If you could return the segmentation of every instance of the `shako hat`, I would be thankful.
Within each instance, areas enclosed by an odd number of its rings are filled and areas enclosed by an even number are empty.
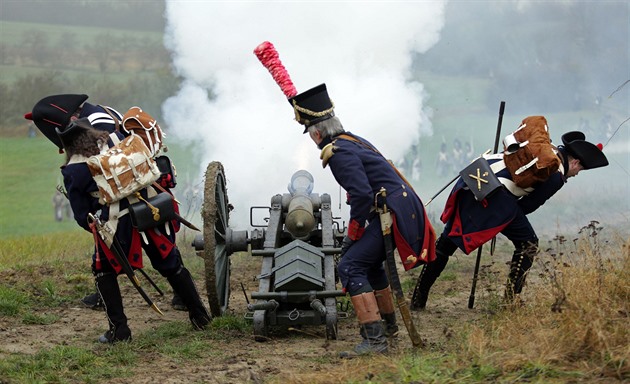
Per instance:
[[[273,44],[268,41],[264,41],[254,49],[254,53],[263,65],[268,70],[287,98],[294,110],[296,120],[305,127],[304,133],[308,132],[308,127],[315,124],[330,118],[334,116],[334,105],[327,94],[326,84],[321,84],[304,92],[298,94],[296,89]]]
[[[598,144],[596,145],[585,140],[585,134],[579,131],[571,131],[562,135],[561,139],[566,150],[570,155],[579,160],[584,169],[592,169],[607,166],[609,163],[603,151],[603,144]]]
[[[63,145],[56,131],[57,128],[64,129],[69,124],[71,117],[77,110],[89,97],[84,94],[61,94],[59,95],[52,95],[44,98],[37,102],[30,113],[24,115],[25,118],[33,121],[40,131],[61,150]]]
[[[288,99],[295,112],[295,117],[297,121],[305,126],[304,134],[305,134],[310,126],[330,118],[334,116],[334,103],[330,100],[325,83],[317,86]]]

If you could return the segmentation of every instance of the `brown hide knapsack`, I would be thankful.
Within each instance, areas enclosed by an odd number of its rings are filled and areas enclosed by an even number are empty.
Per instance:
[[[162,173],[155,158],[163,147],[163,132],[155,119],[137,106],[129,109],[125,114],[121,123],[110,113],[116,124],[116,130],[126,136],[121,142],[115,134],[109,135],[114,144],[111,148],[103,149],[101,153],[91,157],[87,160],[87,164],[94,179],[99,189],[99,195],[102,204],[110,204],[120,200],[150,185],[161,177]],[[174,175],[170,178],[174,183]]]
[[[519,128],[510,135],[504,138],[503,142],[504,146],[504,160],[506,167],[512,176],[514,182],[521,188],[527,188],[531,187],[538,182],[544,181],[554,173],[558,171],[561,161],[557,155],[551,142],[546,119],[542,116],[529,116],[523,120]]]

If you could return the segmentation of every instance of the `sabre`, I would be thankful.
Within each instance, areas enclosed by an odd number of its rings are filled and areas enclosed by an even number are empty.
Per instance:
[[[448,187],[460,177],[461,176],[457,175],[443,187],[434,195],[425,203],[425,207],[427,206],[439,195]]]
[[[380,221],[384,240],[386,255],[385,264],[387,273],[398,307],[400,313],[411,340],[414,347],[422,347],[424,344],[413,322],[408,304],[403,291],[396,267],[393,240],[391,230],[392,222],[391,213],[389,212],[385,201],[387,192],[385,188],[381,188],[378,194],[382,196],[383,200],[383,208],[379,210]]]
[[[88,215],[88,223],[91,227],[95,227],[99,233],[105,244],[109,246],[115,258],[135,288],[154,311],[163,316],[162,312],[141,287],[138,279],[134,272],[134,271],[126,257],[124,252],[120,244],[114,234],[109,231],[101,222],[99,218],[90,213]]]

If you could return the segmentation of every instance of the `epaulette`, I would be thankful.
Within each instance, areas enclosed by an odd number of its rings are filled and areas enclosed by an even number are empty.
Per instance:
[[[334,146],[334,142],[326,145],[322,150],[320,156],[321,161],[322,159],[322,165],[324,169],[327,165],[330,159],[334,154],[334,152],[336,148]]]

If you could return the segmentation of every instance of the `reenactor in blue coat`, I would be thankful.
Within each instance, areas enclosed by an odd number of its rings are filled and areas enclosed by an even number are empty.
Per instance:
[[[181,297],[188,309],[191,323],[195,329],[203,329],[212,320],[201,299],[191,275],[183,264],[181,254],[175,242],[175,234],[179,228],[177,220],[168,221],[154,228],[148,229],[141,234],[133,225],[129,214],[125,214],[129,206],[129,202],[126,198],[108,205],[102,205],[99,199],[97,185],[86,163],[86,159],[99,153],[103,147],[114,145],[108,133],[94,129],[86,117],[72,122],[65,128],[56,130],[66,152],[67,160],[61,171],[64,177],[64,182],[76,222],[86,231],[93,232],[96,244],[92,262],[92,267],[97,289],[102,298],[109,323],[109,329],[98,341],[102,343],[112,343],[131,340],[131,332],[128,326],[117,276],[124,270],[119,259],[127,259],[131,268],[142,268],[142,250],[146,253],[154,269],[167,279],[174,291]],[[98,215],[101,221],[113,223],[114,241],[119,247],[106,245],[88,219],[90,215]],[[148,199],[147,187],[139,192],[145,200]],[[120,132],[116,132],[118,139],[122,140],[123,136]],[[112,213],[114,203],[117,214]]]
[[[115,132],[123,118],[122,114],[112,107],[87,102],[89,96],[85,94],[58,94],[45,97],[36,103],[30,112],[23,116],[28,120],[32,120],[45,137],[58,147],[59,153],[63,153],[64,149],[56,129],[64,130],[70,123],[81,118],[86,118],[92,127],[100,131],[111,133]],[[80,301],[85,305],[93,309],[103,309],[103,304],[99,294],[96,292],[85,297]],[[179,295],[174,293],[171,304],[175,310],[188,310]]]
[[[517,186],[505,165],[503,153],[485,156],[492,170],[503,187],[497,189],[485,199],[478,201],[460,176],[448,198],[440,220],[446,225],[436,244],[436,260],[427,265],[419,277],[412,305],[413,309],[424,309],[430,289],[445,267],[450,257],[458,248],[467,255],[500,233],[504,235],[513,243],[515,248],[511,261],[505,293],[505,301],[510,304],[519,302],[526,276],[538,251],[538,238],[526,215],[535,211],[564,186],[569,178],[575,176],[582,170],[592,169],[609,165],[601,146],[588,142],[582,132],[572,131],[562,135],[562,144],[555,148],[561,164],[558,170],[546,180],[526,189]]]
[[[122,120],[122,115],[110,107],[96,106],[85,102],[88,96],[70,94],[49,96],[39,101],[25,118],[33,120],[42,133],[56,145],[61,153],[66,152],[66,164],[61,167],[65,187],[76,222],[87,231],[94,232],[88,221],[88,215],[100,213],[100,219],[105,223],[110,217],[110,206],[100,204],[98,196],[98,188],[86,163],[88,157],[99,153],[105,145],[113,146],[110,134],[115,134],[120,141],[124,138],[122,131],[116,131],[117,124]],[[174,292],[188,311],[191,323],[197,329],[203,329],[212,320],[204,305],[190,273],[185,267],[176,243],[176,233],[179,228],[179,222],[175,220],[166,223],[157,228],[145,231],[143,237],[133,225],[128,214],[122,215],[130,205],[126,198],[116,203],[119,214],[115,231],[115,237],[132,268],[142,268],[143,249],[152,265],[170,284]],[[102,298],[110,329],[99,338],[99,342],[108,343],[131,340],[131,332],[128,326],[117,277],[122,272],[110,248],[96,234],[92,265],[97,291],[96,297]],[[146,189],[141,191],[145,200],[147,196]]]
[[[342,243],[342,256],[337,268],[342,287],[349,294],[360,325],[361,343],[355,347],[355,354],[364,354],[372,352],[383,353],[387,351],[388,345],[386,336],[394,335],[398,330],[391,288],[383,264],[385,257],[385,248],[381,226],[375,204],[382,204],[376,197],[382,187],[387,190],[387,207],[393,212],[394,220],[393,228],[395,244],[407,270],[431,261],[434,257],[434,233],[421,201],[412,188],[389,161],[381,155],[373,145],[361,137],[345,131],[339,119],[335,116],[332,102],[328,96],[325,83],[290,98],[298,122],[305,126],[304,133],[308,133],[320,150],[324,168],[328,166],[339,184],[347,193],[350,210],[350,219],[347,234]]]

